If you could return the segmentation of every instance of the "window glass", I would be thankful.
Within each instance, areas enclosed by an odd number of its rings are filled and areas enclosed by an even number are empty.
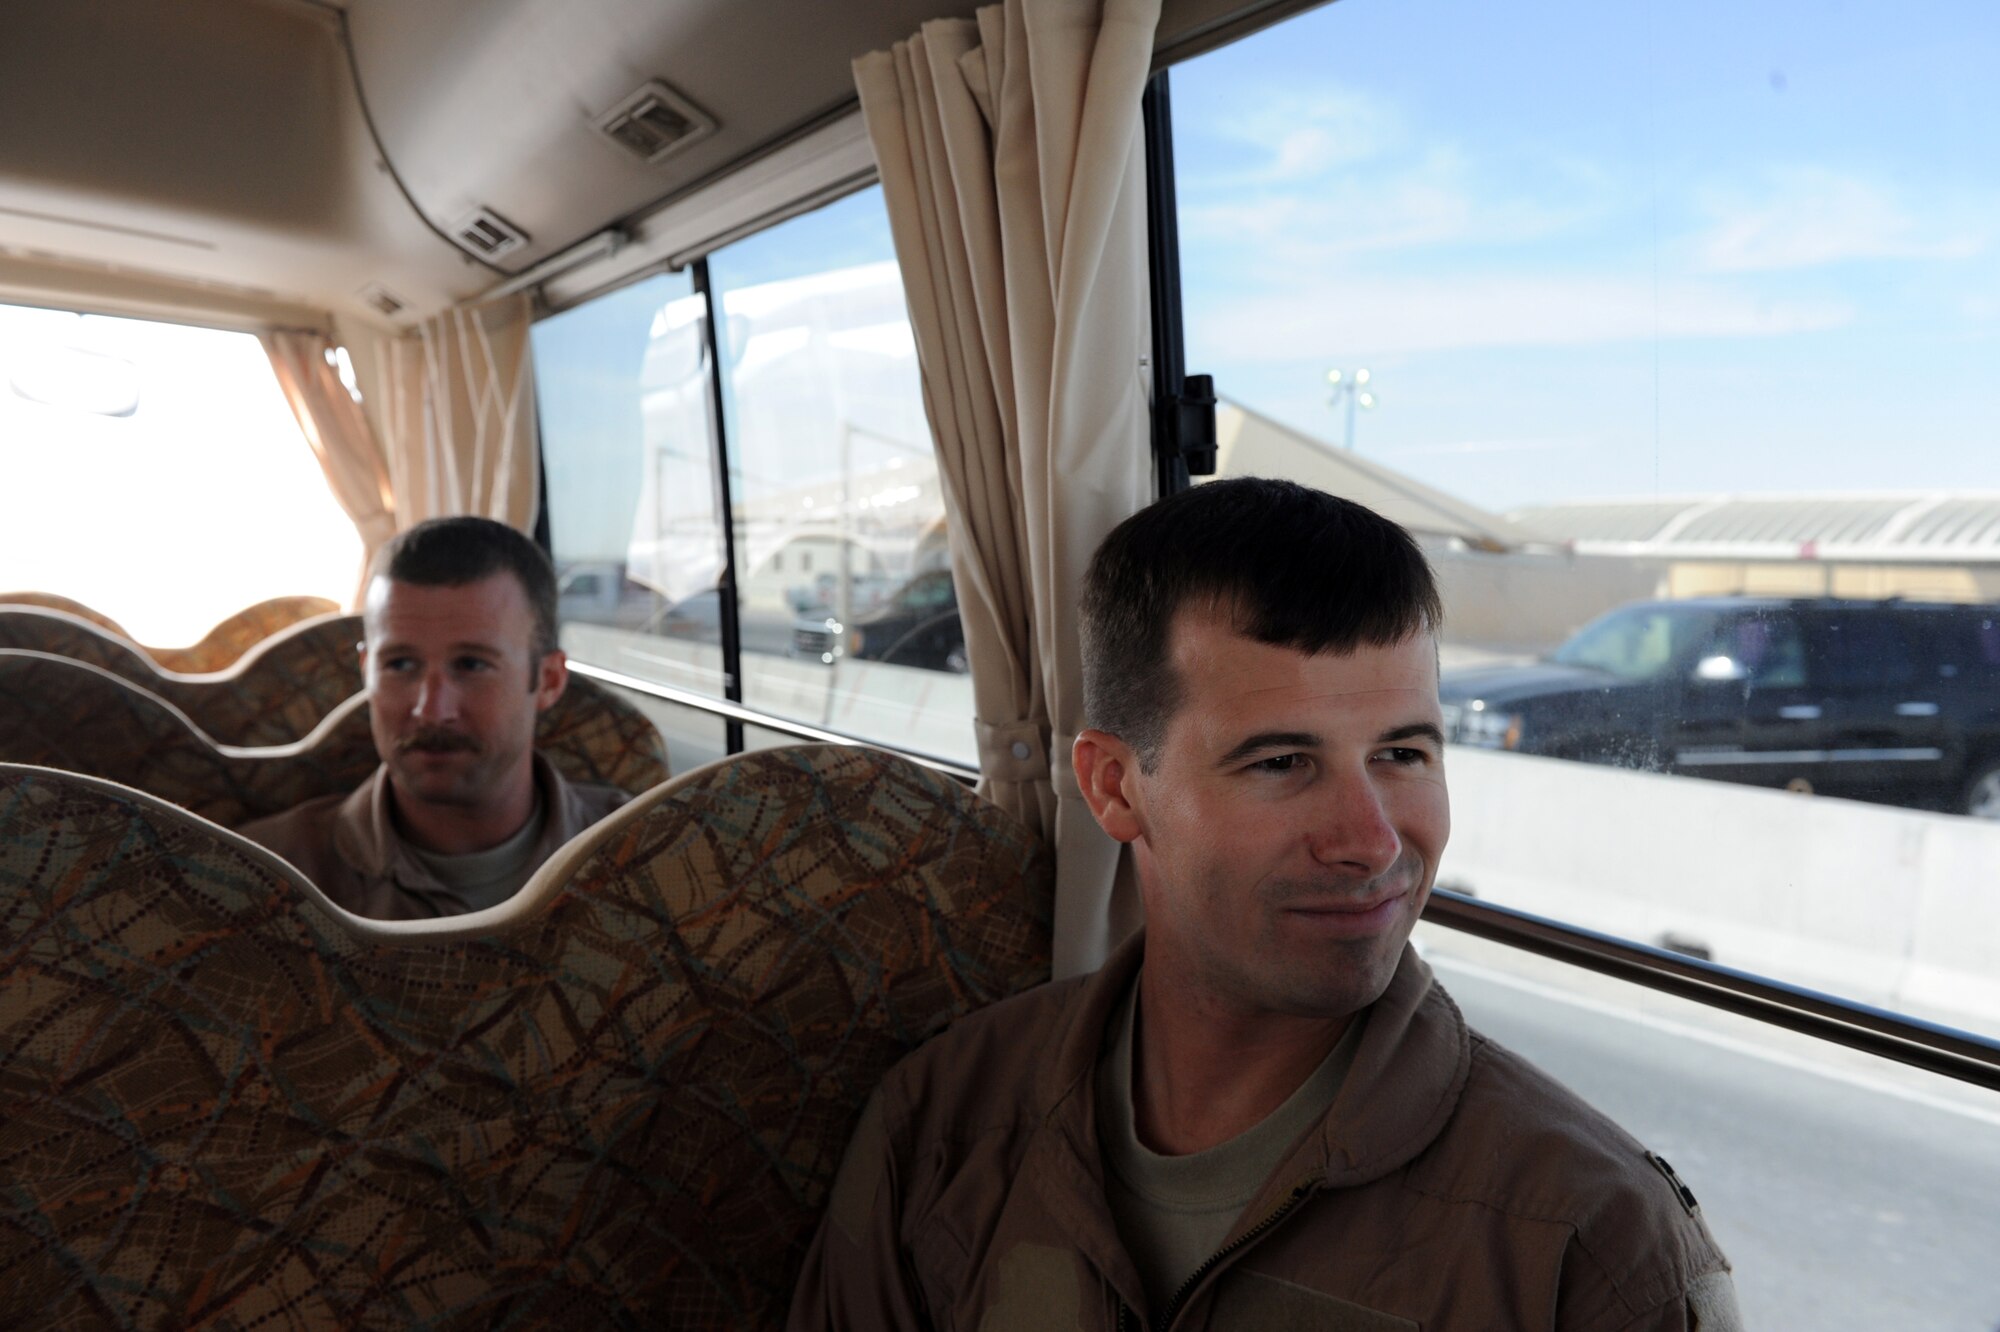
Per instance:
[[[732,245],[709,258],[711,281],[722,312],[726,423],[735,517],[746,705],[964,763],[974,763],[971,692],[964,638],[952,585],[941,487],[923,408],[914,345],[880,191],[872,189]]]
[[[248,333],[0,305],[0,592],[43,592],[69,597],[116,621],[144,644],[165,647],[193,644],[223,618],[268,598],[312,594],[346,606],[358,584],[361,546],[357,532],[332,495],[256,337]]]
[[[1625,608],[1608,614],[1584,628],[1552,653],[1552,659],[1564,664],[1591,668],[1630,680],[1651,680],[1683,661],[1689,649],[1707,634],[1717,618],[1715,613],[1694,608],[1665,606]]]
[[[1912,681],[1916,671],[1900,617],[1859,615],[1836,612],[1811,615],[1809,622],[1814,641],[1816,659],[1812,666],[1815,682],[1837,689],[1867,688],[1873,685],[1903,685]],[[1927,611],[1901,618],[1928,617]]]
[[[1753,688],[1773,689],[1803,687],[1807,682],[1805,647],[1796,620],[1787,614],[1748,614],[1732,615],[1701,652],[1693,673],[1697,680],[1745,681]]]
[[[658,275],[536,323],[532,332],[552,546],[559,579],[562,645],[579,660],[719,698],[724,690],[717,589],[723,568],[722,532],[717,516],[702,302],[687,273]],[[684,755],[719,750],[720,722],[697,721],[688,709],[669,709],[661,715],[682,728],[667,734],[677,770],[690,766]]]
[[[1966,867],[2000,863],[2000,743],[1989,723],[1990,675],[1944,660],[1948,636],[1917,627],[1949,602],[1991,619],[2000,587],[2000,160],[1990,143],[2000,112],[2000,9],[1954,0],[1867,24],[1859,10],[1791,0],[1756,6],[1342,0],[1175,67],[1170,73],[1188,368],[1216,377],[1221,473],[1283,475],[1371,504],[1414,530],[1437,567],[1447,608],[1440,654],[1455,818],[1444,878],[1490,899],[1957,1026],[2000,1033],[2000,918]]]
[[[1427,923],[1415,935],[1431,966],[1475,1028],[1571,1087],[1668,1162],[1696,1199],[1706,1223],[1731,1261],[1745,1327],[1850,1332],[1888,1328],[1988,1330],[1994,1318],[1991,1256],[2000,1240],[2000,1212],[1989,1201],[2000,1186],[2000,1094],[1601,976]]]

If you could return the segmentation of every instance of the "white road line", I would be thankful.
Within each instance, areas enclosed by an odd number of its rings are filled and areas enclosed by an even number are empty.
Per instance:
[[[1850,1069],[1828,1065],[1812,1059],[1650,1014],[1610,1007],[1553,986],[1525,979],[1476,963],[1444,955],[1433,946],[1424,956],[1434,969],[1453,971],[1593,1013],[1616,1017],[1643,1027],[1830,1080],[1995,1127],[2000,1127],[2000,1111],[1985,1110]]]

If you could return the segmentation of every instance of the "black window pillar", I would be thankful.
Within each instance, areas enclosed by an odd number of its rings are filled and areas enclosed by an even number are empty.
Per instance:
[[[725,700],[739,704],[743,702],[741,642],[737,588],[737,563],[724,401],[723,369],[718,334],[720,311],[712,289],[705,257],[692,264],[693,285],[704,302],[703,332],[705,357],[709,374],[708,392],[712,442],[715,507],[720,524],[724,563],[717,586],[719,631],[723,661],[723,687]],[[742,753],[746,747],[743,722],[732,718],[725,720],[725,747],[728,754]]]
[[[1158,494],[1163,497],[1187,488],[1191,476],[1212,475],[1216,468],[1215,395],[1211,376],[1186,374],[1168,71],[1160,70],[1149,78],[1142,100],[1147,191],[1149,286],[1151,302],[1152,436]]]

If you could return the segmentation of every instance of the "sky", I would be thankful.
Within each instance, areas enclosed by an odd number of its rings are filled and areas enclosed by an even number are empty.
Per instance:
[[[1678,3],[1433,0],[1342,0],[1170,71],[1189,371],[1214,373],[1220,393],[1337,444],[1346,430],[1323,379],[1329,369],[1369,368],[1378,406],[1356,416],[1356,446],[1365,455],[1494,510],[1576,497],[2000,488],[2000,6],[1939,1],[1887,11],[1836,0]]]

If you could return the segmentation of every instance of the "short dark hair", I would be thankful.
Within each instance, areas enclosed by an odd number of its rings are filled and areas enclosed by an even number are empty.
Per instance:
[[[1395,645],[1421,630],[1438,631],[1444,614],[1428,560],[1406,530],[1362,505],[1287,481],[1262,478],[1234,478],[1205,483],[1155,503],[1124,520],[1101,543],[1088,568],[1081,604],[1084,701],[1088,724],[1123,738],[1150,772],[1181,691],[1169,658],[1170,627],[1179,611],[1192,604],[1213,606],[1232,614],[1239,631],[1260,642],[1313,654]]]
[[[557,648],[557,584],[553,567],[546,553],[524,534],[501,522],[473,515],[428,519],[396,535],[381,547],[372,562],[372,576],[427,587],[467,585],[503,572],[513,574],[525,592],[534,618],[532,650],[536,660]]]

